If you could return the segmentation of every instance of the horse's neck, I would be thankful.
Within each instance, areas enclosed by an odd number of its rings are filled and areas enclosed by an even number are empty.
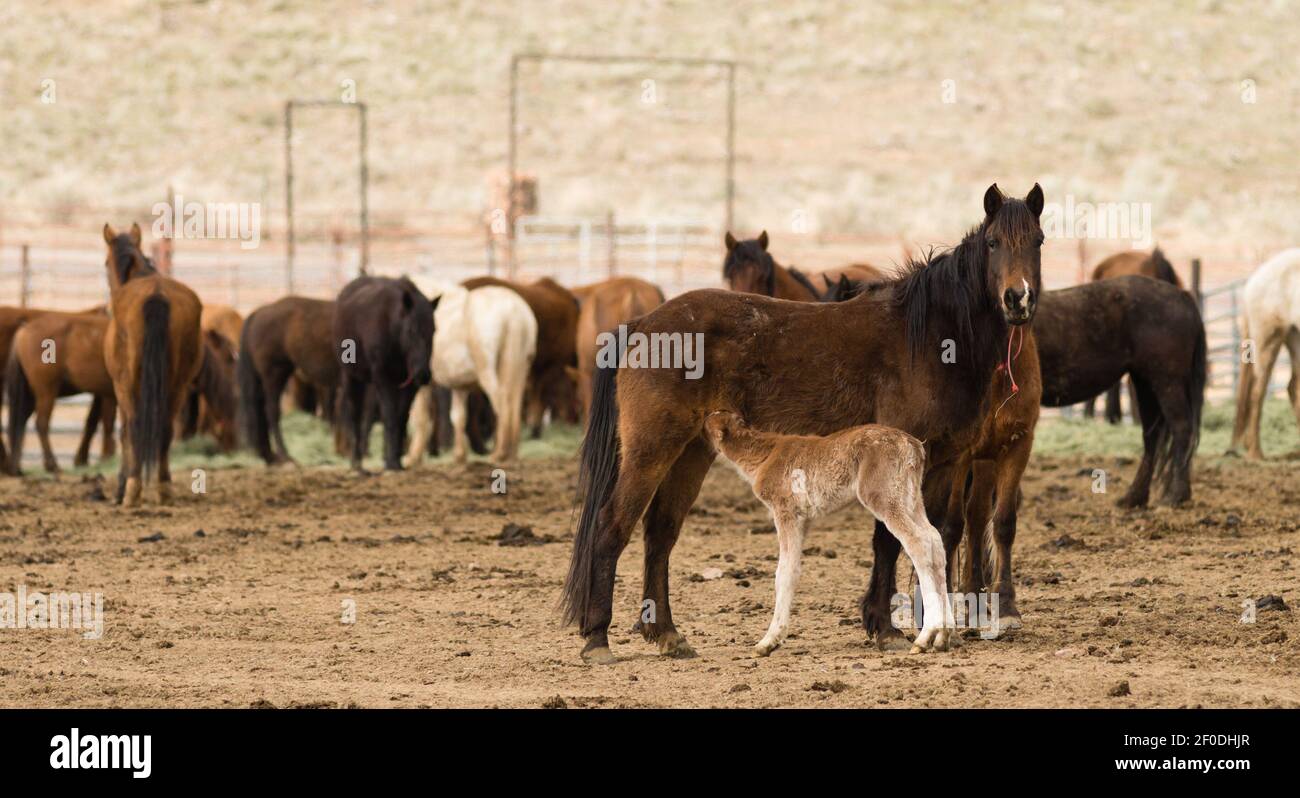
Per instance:
[[[799,301],[815,301],[819,298],[809,292],[806,286],[799,282],[787,268],[774,262],[773,267],[774,280],[773,285],[773,297],[778,298]]]

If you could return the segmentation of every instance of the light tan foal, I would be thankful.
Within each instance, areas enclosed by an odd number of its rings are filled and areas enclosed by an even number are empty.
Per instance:
[[[825,437],[786,435],[753,430],[737,414],[720,411],[707,415],[704,428],[716,450],[750,482],[756,496],[769,508],[777,531],[779,555],[776,577],[776,602],[770,627],[753,652],[764,657],[780,646],[787,633],[796,583],[800,572],[803,541],[809,522],[857,500],[897,537],[916,570],[923,596],[924,622],[911,653],[946,649],[956,640],[953,608],[940,590],[945,584],[945,556],[941,537],[925,516],[921,487],[925,461],[923,445],[914,437],[897,429],[876,425],[857,426]]]

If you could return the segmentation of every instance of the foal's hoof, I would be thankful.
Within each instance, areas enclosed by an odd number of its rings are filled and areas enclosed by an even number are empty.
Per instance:
[[[760,641],[752,650],[754,656],[760,658],[766,657],[781,646],[779,642]]]
[[[606,646],[599,646],[589,650],[585,650],[580,654],[583,661],[589,664],[600,665],[608,665],[616,663],[617,659],[612,653],[610,649]]]
[[[935,631],[932,639],[928,644],[921,642],[921,637],[910,649],[910,654],[917,654],[931,652],[947,651],[957,645],[957,637],[954,631],[942,628]]]
[[[661,656],[679,659],[694,658],[697,654],[680,633],[673,631],[662,634],[658,640],[659,652]]]

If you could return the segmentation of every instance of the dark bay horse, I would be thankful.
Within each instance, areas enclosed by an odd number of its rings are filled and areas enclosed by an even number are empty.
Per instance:
[[[237,402],[235,375],[237,362],[236,347],[225,334],[213,329],[203,329],[203,355],[199,371],[189,389],[177,423],[177,434],[183,441],[201,433],[210,435],[222,452],[229,452],[237,448],[239,440]]]
[[[755,239],[739,241],[728,231],[725,236],[726,255],[724,260],[723,277],[730,290],[757,294],[796,301],[816,302],[820,300],[827,287],[838,283],[843,279],[856,283],[867,284],[887,280],[887,274],[868,264],[857,264],[825,270],[810,277],[797,268],[781,266],[768,252],[769,239],[765,230]]]
[[[8,432],[13,457],[9,467],[9,474],[20,475],[23,444],[28,419],[35,412],[37,433],[42,447],[44,468],[49,472],[58,472],[58,465],[49,438],[51,416],[57,398],[89,392],[93,398],[91,416],[103,422],[102,458],[107,459],[115,453],[113,434],[116,406],[113,384],[104,362],[104,339],[109,323],[108,316],[100,313],[71,313],[48,311],[24,324],[14,336],[5,381],[9,407]],[[74,460],[74,466],[86,465],[96,424],[88,421]]]
[[[239,346],[237,372],[239,391],[239,413],[244,445],[252,447],[267,464],[293,462],[285,444],[281,428],[281,398],[291,378],[310,388],[323,404],[330,404],[339,380],[339,352],[332,339],[336,302],[290,295],[257,309],[245,320]],[[326,407],[326,418],[333,419],[333,407]]]
[[[1129,490],[1118,503],[1125,507],[1146,506],[1153,475],[1163,482],[1162,504],[1178,504],[1191,499],[1190,465],[1198,443],[1207,370],[1206,333],[1196,302],[1189,294],[1168,283],[1142,276],[1130,275],[1043,293],[1035,327],[1043,384],[1042,403],[1046,406],[1067,406],[1096,396],[1127,375],[1136,389],[1145,451]]]
[[[124,508],[138,504],[144,482],[156,477],[159,503],[169,502],[171,493],[169,454],[176,416],[202,361],[200,318],[202,306],[196,294],[184,284],[158,273],[140,251],[141,232],[135,223],[128,234],[118,234],[106,223],[102,234],[109,251],[106,263],[111,300],[111,317],[105,336],[104,359],[113,383],[121,420],[122,446],[117,498]]]
[[[1090,279],[1094,282],[1129,275],[1139,275],[1163,281],[1182,289],[1182,284],[1175,270],[1160,248],[1156,246],[1150,254],[1136,251],[1121,252],[1106,258],[1094,268]],[[1117,383],[1106,392],[1105,417],[1107,422],[1113,424],[1121,423],[1123,414],[1120,402],[1121,384]],[[1132,414],[1135,422],[1139,422],[1137,393],[1130,382],[1129,387]],[[1085,402],[1084,417],[1092,418],[1095,414],[1095,397]]]
[[[410,280],[363,276],[353,280],[338,294],[331,338],[340,359],[340,421],[349,436],[352,467],[360,471],[368,435],[365,409],[367,388],[374,390],[384,429],[384,463],[387,470],[401,470],[401,457],[412,402],[418,389],[432,381],[430,368],[436,299],[431,303]]]
[[[897,279],[873,285],[853,300],[835,304],[792,302],[734,291],[700,290],[676,297],[630,325],[629,346],[637,334],[652,342],[702,338],[702,371],[681,367],[599,369],[596,376],[591,413],[580,456],[581,513],[561,604],[564,620],[577,623],[586,641],[583,658],[596,662],[614,661],[608,646],[616,563],[638,520],[645,519],[644,610],[652,619],[640,629],[667,656],[688,656],[693,652],[673,624],[668,593],[668,558],[715,454],[702,434],[704,418],[716,409],[738,413],[757,429],[796,434],[825,434],[871,422],[896,427],[927,442],[926,505],[931,522],[940,527],[949,497],[954,457],[970,447],[986,414],[990,382],[1006,347],[1010,328],[1032,320],[1040,285],[1042,190],[1036,185],[1024,201],[1005,198],[994,184],[984,196],[985,219],[952,250],[907,265]],[[890,622],[890,601],[895,591],[899,541],[878,523],[873,541],[874,558],[871,581],[861,606],[864,626],[882,648],[908,645]],[[628,365],[645,361],[629,353]]]

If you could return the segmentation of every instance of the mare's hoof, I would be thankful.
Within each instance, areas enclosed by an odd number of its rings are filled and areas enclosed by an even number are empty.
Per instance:
[[[880,651],[887,652],[907,651],[911,645],[907,638],[899,631],[891,628],[878,634],[875,639],[876,648]]]
[[[617,659],[606,645],[582,651],[581,656],[583,661],[589,664],[600,665],[608,665],[616,663]]]
[[[658,642],[659,652],[661,656],[679,659],[693,658],[698,655],[681,634],[674,631],[665,633],[659,637]]]

